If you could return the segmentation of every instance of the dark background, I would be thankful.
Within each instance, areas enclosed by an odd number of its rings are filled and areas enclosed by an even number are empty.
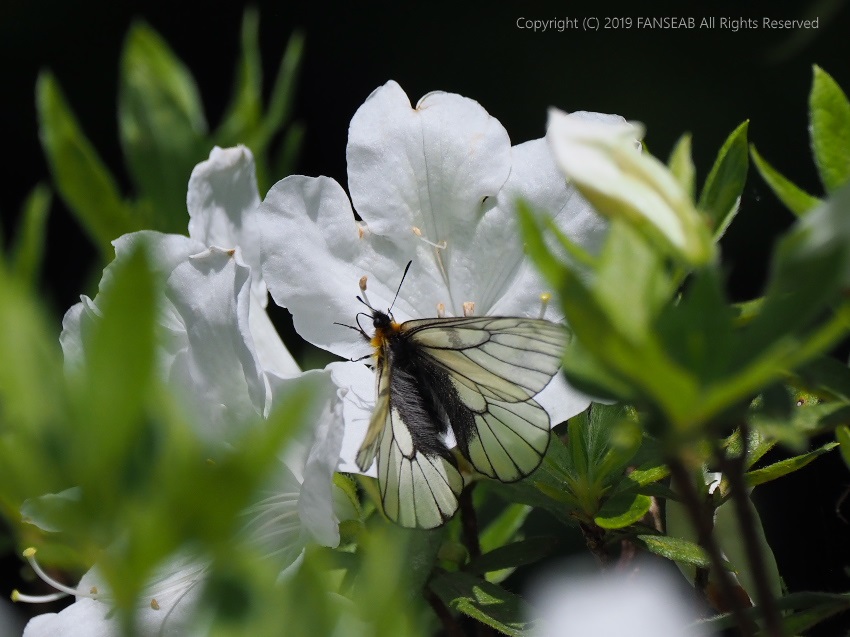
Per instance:
[[[647,145],[657,156],[666,157],[680,133],[692,131],[698,179],[701,184],[722,141],[738,124],[750,119],[750,140],[773,165],[811,193],[822,194],[808,147],[807,99],[813,62],[827,70],[845,90],[850,90],[850,7],[842,0],[807,2],[713,2],[638,2],[432,3],[402,8],[401,3],[349,3],[341,7],[315,2],[260,2],[261,42],[268,84],[292,30],[299,26],[308,38],[295,114],[307,130],[299,171],[307,175],[328,175],[346,184],[345,147],[349,119],[372,90],[389,79],[398,80],[413,102],[431,90],[453,91],[475,99],[503,123],[515,144],[545,134],[546,107],[617,113],[648,125]],[[231,92],[243,5],[238,3],[5,0],[0,6],[0,60],[3,90],[0,124],[5,151],[0,207],[5,237],[13,234],[17,211],[31,187],[50,178],[38,142],[33,93],[38,70],[49,67],[58,78],[86,134],[129,193],[117,139],[116,99],[118,63],[124,35],[135,17],[151,23],[195,74],[211,128],[217,124]],[[850,477],[835,452],[793,476],[756,490],[766,530],[789,589],[850,590],[848,526],[834,511]],[[739,301],[760,294],[774,237],[793,220],[753,171],[746,187],[741,212],[722,242],[730,296]],[[58,318],[91,283],[95,251],[58,200],[51,212],[47,262],[41,283],[45,299]],[[516,28],[517,19],[662,16],[701,17],[709,15],[758,18],[760,29],[735,31],[715,29],[563,31],[534,32]],[[761,17],[820,19],[817,31],[763,30]],[[839,635],[850,625],[846,617],[812,634]],[[19,566],[9,545],[2,580],[14,577]]]

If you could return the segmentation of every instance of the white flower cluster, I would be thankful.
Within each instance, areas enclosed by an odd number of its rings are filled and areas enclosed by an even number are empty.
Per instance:
[[[293,176],[278,182],[260,202],[251,152],[244,147],[216,149],[192,173],[188,188],[189,236],[139,232],[117,238],[115,264],[126,258],[135,244],[145,241],[156,267],[166,278],[166,299],[158,319],[168,339],[161,343],[158,360],[162,377],[183,390],[205,426],[197,433],[210,442],[228,444],[237,438],[239,424],[267,415],[277,392],[304,373],[322,376],[325,390],[321,415],[306,435],[281,453],[280,469],[266,497],[247,510],[248,527],[281,562],[281,569],[293,564],[307,543],[337,546],[341,511],[333,506],[333,472],[356,472],[355,453],[362,441],[375,398],[374,372],[363,362],[332,363],[323,371],[301,372],[274,329],[265,310],[268,295],[292,313],[297,332],[307,341],[351,361],[372,352],[360,334],[337,323],[355,323],[361,293],[375,309],[390,307],[406,263],[413,263],[393,309],[397,321],[441,315],[462,316],[473,307],[475,315],[542,316],[558,322],[563,317],[540,301],[545,286],[525,255],[514,208],[519,199],[548,214],[570,239],[593,253],[604,238],[605,223],[561,173],[545,138],[512,146],[505,128],[473,100],[455,94],[433,91],[413,106],[399,85],[390,81],[371,94],[351,121],[347,151],[349,194],[332,178]],[[139,635],[185,633],[207,565],[182,556],[164,564],[148,588],[149,597],[138,615]],[[88,593],[99,577],[93,568],[73,591],[79,600],[60,613],[39,616],[28,624],[24,635],[113,635],[119,632],[106,593]],[[83,297],[65,316],[61,341],[68,365],[81,365],[88,326],[99,318],[98,298]],[[556,424],[585,409],[590,401],[558,376],[537,399]],[[624,122],[620,117],[578,114],[577,123]],[[101,289],[109,283],[112,265],[104,271]]]

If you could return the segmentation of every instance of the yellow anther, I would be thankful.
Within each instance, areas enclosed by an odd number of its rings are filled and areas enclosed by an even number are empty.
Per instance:
[[[150,607],[154,610],[160,610],[160,606],[155,598],[152,598],[150,603]]]
[[[470,317],[474,315],[475,303],[471,301],[467,301],[463,303],[463,313],[465,317]]]
[[[437,315],[440,319],[445,317],[445,307],[444,303],[440,302],[441,303],[438,303],[436,307]]]
[[[362,292],[365,292],[367,288],[367,277],[368,276],[364,275],[359,279],[359,287]]]
[[[539,318],[543,318],[548,307],[548,305],[552,297],[551,293],[545,292],[540,294],[541,308]]]
[[[36,548],[32,547],[27,547],[23,552],[23,557],[28,559],[34,557],[37,551]]]

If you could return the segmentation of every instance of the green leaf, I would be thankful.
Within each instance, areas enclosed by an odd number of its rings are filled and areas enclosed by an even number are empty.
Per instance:
[[[82,384],[83,391],[76,396],[82,401],[77,406],[78,420],[72,465],[87,496],[96,496],[89,489],[117,495],[115,485],[103,480],[101,463],[128,456],[131,447],[143,448],[142,413],[153,380],[155,340],[153,334],[158,303],[157,290],[144,245],[140,243],[129,255],[111,264],[109,282],[101,286],[99,308],[101,312],[84,344],[86,367],[78,372],[76,380]],[[92,456],[101,461],[92,463]]]
[[[651,552],[674,561],[702,568],[708,568],[711,563],[703,548],[692,542],[678,538],[656,535],[638,535],[637,539]]]
[[[237,64],[236,78],[230,105],[215,135],[219,144],[225,146],[249,142],[251,134],[259,125],[262,114],[262,62],[259,47],[259,13],[254,7],[245,8],[242,21],[240,58]]]
[[[22,521],[36,526],[42,530],[51,533],[60,532],[67,529],[67,520],[75,514],[74,509],[78,507],[81,497],[81,491],[79,487],[73,487],[59,493],[53,494],[47,494],[27,500],[21,506],[21,513]]]
[[[49,188],[43,184],[39,184],[33,189],[23,207],[20,226],[10,251],[11,270],[14,275],[31,286],[35,285],[40,271],[46,237],[46,221],[50,208],[52,194]]]
[[[771,481],[789,474],[801,469],[818,457],[830,451],[839,444],[835,442],[830,442],[817,449],[807,453],[780,461],[763,468],[747,472],[745,477],[749,486],[754,487]]]
[[[668,160],[668,167],[673,175],[680,184],[691,200],[695,199],[696,177],[696,173],[694,164],[692,158],[692,139],[690,134],[684,134],[680,138],[672,151]]]
[[[790,419],[774,417],[759,410],[751,411],[750,419],[754,435],[759,435],[760,441],[757,447],[750,443],[751,452],[763,450],[778,442],[796,451],[802,451],[807,447],[809,439],[817,434],[834,430],[836,425],[846,421],[850,408],[840,403],[830,402],[828,403],[801,405],[794,408]]]
[[[821,180],[827,192],[832,192],[850,181],[850,103],[844,93],[831,76],[818,66],[813,66],[814,75],[812,88],[809,98],[811,143]]]
[[[195,163],[205,158],[210,149],[205,137],[207,128],[197,87],[190,73],[158,34],[145,24],[137,23],[129,31],[122,56],[118,111],[122,146],[131,174],[142,198],[148,202],[146,208],[152,216],[152,228],[165,232],[183,233],[186,226],[186,186]]]
[[[431,580],[429,587],[445,604],[507,635],[520,637],[533,628],[533,624],[525,620],[531,616],[531,611],[520,597],[492,583],[487,582],[465,572],[459,571],[437,576]]]
[[[799,369],[796,374],[802,383],[813,391],[822,395],[825,393],[850,404],[850,367],[827,355],[818,357]]]
[[[505,569],[510,569],[520,566],[534,563],[550,555],[559,544],[559,539],[554,537],[533,537],[510,543],[485,553],[472,561],[465,567],[466,571],[477,574],[484,574]]]
[[[734,130],[725,141],[705,182],[700,198],[698,208],[709,216],[714,232],[714,240],[719,239],[725,232],[738,210],[740,199],[746,180],[748,168],[747,135],[748,121],[745,121]]]
[[[762,177],[777,197],[791,212],[800,217],[821,204],[822,200],[804,191],[782,175],[765,160],[758,153],[754,145],[750,145],[750,152],[755,165]]]
[[[677,305],[668,306],[657,322],[656,329],[663,340],[665,349],[684,368],[699,378],[704,385],[728,376],[734,369],[729,368],[729,361],[738,347],[733,330],[733,311],[728,304],[717,269],[712,267],[703,269],[693,274],[692,279]]]
[[[294,31],[290,37],[285,51],[280,63],[267,110],[262,123],[262,130],[260,139],[258,143],[258,148],[265,148],[273,136],[288,121],[292,111],[294,103],[295,88],[298,80],[304,45],[304,35],[299,31]]]
[[[649,510],[652,504],[652,499],[645,495],[630,493],[621,493],[609,499],[603,504],[598,513],[594,518],[595,523],[603,529],[621,529],[640,521]]]
[[[840,446],[840,450],[842,458],[849,469],[850,467],[850,428],[846,425],[838,426],[835,431],[836,438]]]
[[[850,594],[839,594],[803,592],[789,594],[776,601],[777,608],[783,612],[783,624],[786,628],[787,634],[800,635],[804,630],[833,615],[850,609]],[[706,634],[714,634],[729,628],[736,626],[733,616],[729,613],[698,622],[694,626]],[[761,619],[761,611],[757,608],[748,608],[743,611],[748,618],[755,619]]]
[[[132,219],[112,176],[82,132],[53,75],[43,71],[39,76],[36,87],[36,107],[38,112],[41,143],[48,161],[57,190],[72,212],[100,250],[105,259],[111,258],[112,252],[111,241],[121,235],[140,228],[137,222]]]
[[[479,534],[479,543],[481,548],[485,553],[491,551],[508,543],[514,538],[531,511],[531,507],[520,504],[511,504],[504,507],[500,514],[485,527]]]

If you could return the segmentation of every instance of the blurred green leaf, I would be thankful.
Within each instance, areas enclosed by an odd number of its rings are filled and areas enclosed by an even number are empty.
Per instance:
[[[100,250],[106,261],[112,257],[111,241],[121,235],[141,228],[137,220],[132,218],[128,208],[124,203],[114,179],[82,132],[53,75],[43,71],[39,76],[36,87],[36,107],[38,112],[40,138],[58,191],[69,208]]]
[[[850,428],[846,425],[838,426],[835,431],[836,438],[839,444],[840,452],[843,460],[849,469],[850,467]]]
[[[651,552],[677,562],[707,569],[710,565],[710,561],[703,548],[692,542],[679,538],[656,535],[639,535],[635,537]]]
[[[796,451],[802,451],[806,448],[809,438],[820,433],[833,430],[837,423],[846,421],[848,414],[848,407],[839,403],[824,403],[818,404],[797,406],[792,412],[790,419],[778,418],[757,410],[750,412],[750,422],[754,433],[758,433],[762,440],[757,450],[773,446],[777,441]]]
[[[649,511],[652,504],[651,498],[645,495],[624,492],[606,500],[594,518],[594,522],[603,529],[621,529],[636,523],[642,519]]]
[[[541,560],[552,553],[559,544],[559,539],[554,537],[533,537],[502,545],[474,559],[463,570],[477,574],[483,574],[533,563]]]
[[[440,575],[432,579],[429,586],[446,605],[463,613],[507,635],[520,637],[534,627],[525,619],[531,616],[530,610],[521,598],[492,583],[485,581],[465,572],[458,571]]]
[[[118,106],[119,128],[122,146],[131,174],[144,203],[143,207],[150,216],[150,227],[165,232],[184,233],[186,225],[186,186],[195,163],[205,158],[210,149],[205,137],[207,127],[196,85],[189,71],[154,30],[142,23],[135,23],[127,36],[122,56]]]
[[[530,507],[520,504],[509,504],[503,508],[502,512],[479,532],[479,542],[481,549],[485,553],[507,544],[514,538],[531,511]]]
[[[81,490],[76,486],[56,494],[52,493],[29,499],[23,503],[20,510],[23,522],[37,526],[42,530],[51,533],[60,532],[68,528],[68,521],[74,514],[74,510],[78,508],[81,497]]]
[[[777,197],[791,212],[800,217],[816,207],[822,203],[820,199],[811,195],[798,187],[782,175],[765,160],[758,153],[754,145],[750,146],[750,152],[753,160],[762,177]]]
[[[816,458],[830,451],[838,445],[835,441],[824,445],[808,453],[783,460],[772,464],[766,467],[747,472],[745,476],[747,483],[751,488],[771,481],[794,472],[806,466]]]
[[[272,90],[268,107],[262,123],[261,134],[258,144],[259,148],[265,149],[273,136],[288,122],[293,108],[294,102],[295,89],[299,76],[304,47],[304,35],[299,31],[294,31],[290,37],[283,55]]]
[[[39,184],[32,190],[23,207],[19,229],[10,252],[10,263],[12,273],[30,286],[34,286],[37,281],[42,264],[44,247],[46,240],[46,223],[51,204],[52,194],[49,188],[43,184]]]
[[[259,48],[259,14],[256,8],[250,7],[244,10],[241,33],[241,48],[231,102],[215,135],[217,142],[224,147],[248,142],[251,134],[258,126],[262,115],[262,61]]]
[[[833,615],[850,609],[850,594],[841,594],[806,592],[789,594],[775,601],[779,610],[783,612],[783,624],[789,634],[799,635],[808,628]],[[728,613],[694,624],[702,631],[712,634],[735,626],[734,618]],[[745,609],[744,614],[753,619],[759,619],[761,611],[757,608]]]
[[[691,200],[695,199],[696,177],[696,173],[692,158],[692,138],[690,134],[685,134],[680,137],[670,155],[667,165],[673,175],[680,184]]]
[[[813,84],[809,99],[809,106],[811,141],[815,160],[823,184],[827,192],[831,193],[850,181],[850,103],[844,93],[831,76],[815,64],[813,68]]]
[[[118,485],[127,489],[129,484],[116,475],[111,482],[102,478],[112,472],[113,463],[126,463],[135,449],[143,448],[144,432],[143,409],[153,382],[155,337],[154,324],[158,303],[157,286],[150,268],[147,252],[141,244],[124,259],[116,261],[110,267],[110,276],[101,287],[99,298],[100,313],[84,343],[86,366],[76,371],[72,378],[76,392],[74,443],[68,451],[68,465],[77,482],[92,501],[102,500],[101,506],[109,511],[112,499],[122,497]],[[124,479],[131,480],[130,466],[122,466],[125,472]]]
[[[272,175],[281,178],[294,173],[296,169],[298,160],[306,132],[304,125],[300,122],[296,121],[289,126],[284,137],[272,166]]]
[[[828,394],[850,404],[850,367],[840,362],[831,356],[825,355],[816,358],[796,371],[796,375],[804,385],[821,394]]]
[[[714,240],[721,238],[738,211],[740,199],[746,180],[748,169],[747,137],[748,121],[745,121],[734,130],[725,141],[706,180],[699,201],[698,208],[709,216],[714,233]]]
[[[705,386],[730,375],[729,360],[739,347],[733,331],[733,311],[727,302],[717,269],[706,268],[693,274],[677,305],[669,305],[659,318],[656,328],[664,343],[664,347],[682,368],[696,375]]]

